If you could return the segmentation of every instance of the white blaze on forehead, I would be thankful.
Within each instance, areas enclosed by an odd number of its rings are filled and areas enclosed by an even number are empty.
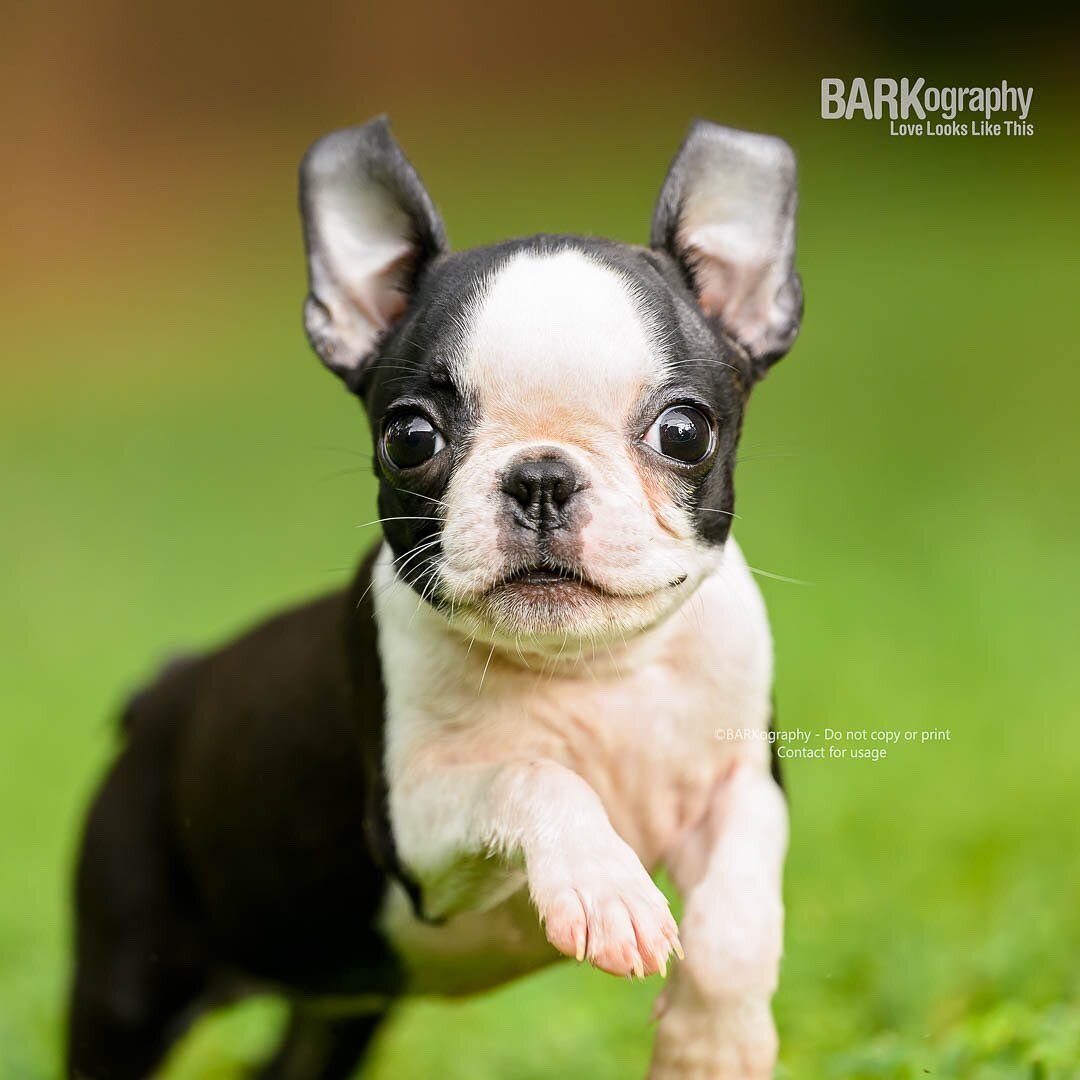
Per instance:
[[[515,256],[495,272],[473,308],[457,376],[477,398],[483,413],[489,418],[511,409],[515,424],[533,413],[552,421],[559,415],[593,416],[621,424],[646,386],[662,375],[663,351],[644,300],[627,277],[578,250],[566,249],[550,253],[526,252]]]

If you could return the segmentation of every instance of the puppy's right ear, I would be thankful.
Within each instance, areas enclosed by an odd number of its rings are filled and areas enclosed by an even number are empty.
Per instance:
[[[356,390],[381,338],[404,314],[420,272],[431,259],[447,249],[443,224],[418,176],[392,136],[387,120],[382,116],[362,126],[336,131],[318,140],[306,153],[300,168],[300,201],[309,277],[309,293],[304,306],[305,329],[313,347],[325,364]]]

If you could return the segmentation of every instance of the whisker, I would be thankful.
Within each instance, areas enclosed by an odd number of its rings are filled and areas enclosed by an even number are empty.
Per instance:
[[[559,663],[563,656],[569,640],[570,631],[565,631],[562,643],[557,653],[552,662],[551,670],[549,676],[549,682],[553,681]]]
[[[787,576],[764,570],[748,565],[748,569],[753,573],[759,576],[778,581],[803,586],[809,586],[814,583],[811,582]]]
[[[440,541],[442,537],[435,537],[409,551],[403,558],[399,566],[399,557],[395,556],[392,561],[395,572],[391,580],[375,595],[382,596],[389,587],[396,581],[401,580],[400,576],[403,569],[411,560]],[[373,574],[371,580],[357,601],[355,610],[358,610],[365,599],[375,586],[376,580]]]
[[[669,367],[675,367],[689,364],[702,363],[713,364],[727,368],[733,371],[739,372],[740,370],[737,366],[711,358],[691,358],[684,360],[666,362],[664,366]]]
[[[440,543],[442,537],[436,537],[412,549],[398,561],[398,557],[394,559],[394,568],[398,577],[404,577],[404,571],[415,559]]]
[[[387,386],[392,386],[402,382],[406,381],[405,375],[399,375],[392,379],[387,380]]]
[[[428,581],[420,590],[416,607],[409,621],[408,628],[411,629],[412,624],[424,603],[430,601],[427,590],[431,589],[431,598],[433,598],[437,587],[437,576],[433,573]],[[428,573],[434,566],[438,559],[438,555],[429,557],[420,573]]]
[[[371,579],[356,603],[354,610],[358,611],[363,603],[364,600],[374,587],[377,579],[375,577],[373,573]]]
[[[490,665],[493,657],[496,645],[493,642],[486,662],[482,674],[477,692],[477,697],[479,697]]]
[[[524,665],[530,672],[533,670],[527,659],[523,653],[521,646],[520,636],[515,635],[515,644],[517,655]]]
[[[620,668],[609,643],[605,642],[605,648],[616,672],[616,675],[621,681],[622,677],[622,673]]]
[[[413,497],[428,501],[434,504],[449,509],[449,504],[443,500],[424,495],[418,492],[409,492],[407,497]]]
[[[416,515],[400,515],[376,519],[354,526],[357,529],[364,528],[395,521],[418,521],[433,522],[434,519],[428,516]]]

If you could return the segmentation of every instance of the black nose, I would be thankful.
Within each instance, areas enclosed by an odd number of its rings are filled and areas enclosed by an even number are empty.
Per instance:
[[[551,529],[565,525],[566,505],[581,486],[573,466],[561,457],[546,458],[531,458],[518,461],[509,468],[502,482],[502,490],[514,500],[515,517],[521,524],[534,529]]]

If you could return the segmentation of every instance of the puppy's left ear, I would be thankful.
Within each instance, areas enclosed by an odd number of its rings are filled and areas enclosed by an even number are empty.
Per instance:
[[[790,349],[800,325],[803,304],[801,282],[794,268],[797,193],[795,154],[783,139],[726,128],[703,120],[693,124],[669,171],[655,208],[651,232],[651,245],[676,257],[706,314],[718,317],[725,329],[750,351],[756,378]]]
[[[325,364],[356,390],[361,383],[364,370],[373,358],[379,338],[403,316],[420,273],[431,259],[447,249],[443,224],[418,176],[393,137],[385,116],[361,126],[337,131],[318,140],[306,154],[300,168],[300,203],[308,265],[310,290],[304,306],[305,329],[313,347]]]

